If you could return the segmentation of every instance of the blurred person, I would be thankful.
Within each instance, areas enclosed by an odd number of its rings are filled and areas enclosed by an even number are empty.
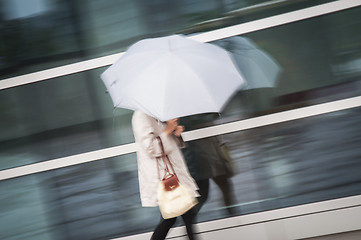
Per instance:
[[[199,195],[197,191],[198,187],[189,172],[180,148],[184,146],[184,142],[180,136],[184,130],[183,126],[178,125],[178,119],[173,119],[164,123],[140,111],[135,111],[132,118],[132,126],[137,148],[138,175],[139,181],[141,203],[143,207],[154,207],[158,206],[157,191],[160,177],[157,160],[161,161],[161,147],[157,139],[158,135],[161,138],[164,148],[165,153],[168,157],[180,182],[189,188],[197,198]],[[165,239],[169,230],[174,224],[177,218],[163,219],[162,216],[160,222],[154,231],[151,240],[158,240]],[[193,208],[181,216],[185,224],[188,236],[190,240],[196,239],[193,233],[193,223],[195,216],[195,212]]]
[[[199,189],[198,205],[195,208],[197,214],[208,198],[209,191],[210,179],[212,179],[222,192],[223,203],[226,208],[227,212],[231,215],[235,214],[233,206],[236,203],[232,183],[230,179],[233,175],[233,169],[231,161],[229,157],[222,147],[227,148],[221,144],[217,137],[210,137],[187,142],[187,146],[182,151],[192,177],[195,179]],[[202,119],[195,117],[187,119],[182,119],[182,124],[184,124],[187,129],[204,127],[209,125],[209,117],[213,119],[214,115],[212,114],[203,114]],[[208,122],[203,121],[208,119]]]

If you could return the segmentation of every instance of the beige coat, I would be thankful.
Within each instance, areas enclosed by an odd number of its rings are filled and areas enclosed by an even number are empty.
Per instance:
[[[151,117],[140,111],[135,111],[132,120],[132,126],[135,139],[137,146],[138,176],[139,180],[140,196],[143,207],[149,207],[158,206],[157,195],[158,184],[164,173],[163,168],[158,169],[158,159],[162,164],[161,155],[161,149],[156,137],[159,136],[162,140],[165,151],[172,164],[180,182],[193,191],[195,196],[199,196],[197,192],[198,188],[194,180],[189,173],[188,169],[180,149],[179,149],[183,142],[178,138],[173,135],[168,136],[163,132],[165,128],[165,124],[152,117]]]

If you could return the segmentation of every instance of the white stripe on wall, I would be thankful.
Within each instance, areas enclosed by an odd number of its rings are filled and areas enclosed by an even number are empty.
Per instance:
[[[361,96],[351,98],[320,104],[272,114],[220,125],[187,132],[183,133],[183,140],[188,141],[224,134],[265,126],[272,124],[280,123],[304,118],[337,111],[344,110],[361,106]],[[133,143],[119,146],[70,156],[33,164],[23,166],[0,171],[0,180],[4,180],[27,175],[51,170],[99,160],[126,154],[132,153],[136,151],[136,145]]]
[[[302,239],[353,231],[361,229],[361,195],[313,203],[284,208],[245,215],[230,218],[226,218],[195,224],[196,231],[200,240],[212,240],[225,239],[229,240],[250,239],[264,240],[275,239],[279,240]],[[167,239],[186,239],[185,226],[172,228],[167,236]],[[152,232],[145,233],[113,239],[114,240],[141,240],[150,239]]]
[[[190,38],[203,42],[208,42],[247,33],[286,24],[340,11],[359,6],[361,6],[361,0],[340,0],[336,1],[286,13],[266,18],[232,26],[192,36]],[[0,90],[23,85],[26,84],[33,83],[58,77],[76,73],[110,65],[116,61],[123,53],[119,53],[90,60],[79,62],[41,71],[5,79],[0,81]]]
[[[324,15],[340,11],[359,6],[361,6],[361,0],[340,0],[329,3],[319,5],[278,15],[257,20],[224,28],[212,31],[189,37],[193,39],[204,42],[209,42],[221,39],[256,31],[274,27],[303,20]]]

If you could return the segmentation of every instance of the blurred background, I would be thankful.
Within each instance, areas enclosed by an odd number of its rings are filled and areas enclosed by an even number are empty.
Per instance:
[[[279,1],[249,0],[145,0],[0,0],[0,81],[22,75],[121,52],[140,39],[177,34],[194,35],[330,2],[325,0],[291,0]],[[216,219],[361,194],[361,149],[359,143],[361,139],[361,107],[321,115],[217,136],[219,141],[227,144],[232,160],[233,173],[230,182],[233,186],[234,209],[231,213],[224,208],[220,189],[211,180],[208,200],[201,210],[197,221],[202,222]],[[211,42],[229,50],[249,83],[247,88],[239,90],[219,116],[202,115],[187,117],[188,131],[347,98],[359,96],[361,87],[361,7],[354,8]],[[142,208],[140,204],[135,153],[0,181],[0,239],[107,239],[152,231],[156,224],[153,218],[159,214],[157,208]],[[106,66],[38,82],[0,90],[0,170],[4,170],[134,142],[131,126],[132,111],[114,108],[99,76]],[[260,66],[247,65],[246,59],[253,58]],[[265,70],[262,77],[259,69]]]

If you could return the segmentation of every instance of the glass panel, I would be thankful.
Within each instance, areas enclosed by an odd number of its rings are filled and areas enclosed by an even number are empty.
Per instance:
[[[344,11],[251,33],[211,42],[228,50],[231,54],[239,70],[247,82],[247,86],[240,89],[228,103],[219,116],[215,115],[202,115],[186,117],[185,122],[195,122],[198,128],[216,124],[229,122],[321,103],[352,97],[359,96],[361,87],[361,35],[358,30],[361,26],[361,21],[358,17],[361,13],[361,7]],[[194,125],[189,125],[188,130],[196,129]]]
[[[41,182],[38,175],[32,175],[24,177],[4,181],[0,181],[0,192],[1,190],[0,203],[1,230],[0,235],[1,239],[20,239],[43,240],[52,239],[51,232],[51,226],[47,217],[47,213],[49,209],[46,205],[46,200]]]
[[[361,140],[361,128],[358,123],[361,119],[361,107],[333,113],[237,132],[216,137],[188,142],[188,147],[184,150],[189,169],[194,178],[205,186],[204,182],[210,182],[208,199],[199,213],[198,221],[207,221],[211,219],[234,215],[245,214],[310,203],[361,194],[361,169],[359,141]],[[223,155],[214,153],[218,140],[218,147],[225,145],[232,160],[230,165],[225,159]],[[233,176],[228,174],[228,166],[232,166]],[[231,208],[226,208],[224,200],[231,204]],[[230,184],[226,184],[225,177],[229,176]],[[233,200],[226,199],[233,196]]]
[[[185,118],[185,121],[202,122],[213,125],[330,101],[359,95],[361,87],[360,49],[361,35],[358,30],[361,26],[361,7],[345,11],[265,30],[214,42],[233,52],[243,74],[248,82],[249,89],[240,89],[219,116],[208,116],[201,115]],[[131,111],[123,109],[113,110],[111,99],[105,92],[105,88],[99,76],[106,68],[101,68],[79,73],[0,91],[0,108],[1,112],[0,125],[0,142],[0,169],[12,167],[133,142],[133,136],[131,128]],[[208,126],[198,124],[188,124],[187,130]],[[253,55],[242,55],[253,51],[259,52]],[[266,70],[263,74],[259,69]]]
[[[188,161],[205,161],[202,170],[202,176],[193,165],[188,168],[198,181],[209,181],[208,198],[199,213],[197,221],[200,222],[232,216],[252,213],[326,200],[361,194],[361,168],[359,143],[361,139],[361,108],[347,110],[225,135],[218,138],[219,143],[225,143],[231,156],[233,176],[224,178],[227,174],[220,173],[219,161],[216,166],[219,174],[203,175],[209,166],[215,166],[209,157],[210,144],[206,145],[206,152],[197,147],[198,155],[186,155]],[[142,208],[140,203],[135,153],[119,157],[102,160],[8,180],[0,181],[0,213],[3,220],[1,235],[3,239],[19,238],[24,239],[107,239],[139,233],[153,231],[160,217],[158,208]],[[225,208],[221,190],[228,192],[224,179],[229,179],[233,198],[231,208]],[[209,139],[197,140],[199,145],[205,142],[209,143]],[[204,185],[200,185],[204,194]],[[177,225],[182,225],[182,221],[178,221]]]
[[[125,156],[59,169],[48,172],[7,180],[0,182],[0,187],[2,194],[0,198],[0,206],[2,219],[7,220],[2,223],[2,238],[10,239],[14,238],[31,239],[107,239],[151,230],[156,223],[154,217],[161,218],[157,208],[141,208],[138,189],[135,154],[130,154]]]
[[[96,70],[84,72],[24,86],[0,91],[0,107],[1,111],[0,126],[0,169],[4,169],[76,154],[134,142],[131,126],[132,111],[123,109],[114,109],[110,98],[106,91],[104,84],[99,80],[99,74],[105,69],[96,69]]]
[[[361,7],[345,11],[294,23],[213,42],[215,44],[223,47],[231,52],[240,71],[248,83],[247,88],[240,89],[223,111],[223,122],[271,113],[360,95],[361,82],[361,67],[360,63],[361,50],[361,34],[355,30],[361,27],[361,21],[357,17],[361,12]]]
[[[131,43],[144,38],[154,36],[162,36],[176,33],[190,33],[208,30],[247,21],[302,8],[332,1],[330,0],[314,1],[310,0],[276,1],[251,0],[247,1],[227,0],[228,1],[212,0],[163,1],[119,0],[96,1],[86,0],[61,1],[53,0],[0,0],[0,8],[4,9],[0,14],[0,79],[11,77],[98,57],[125,50]],[[219,19],[215,25],[213,21],[209,24],[204,21]]]

